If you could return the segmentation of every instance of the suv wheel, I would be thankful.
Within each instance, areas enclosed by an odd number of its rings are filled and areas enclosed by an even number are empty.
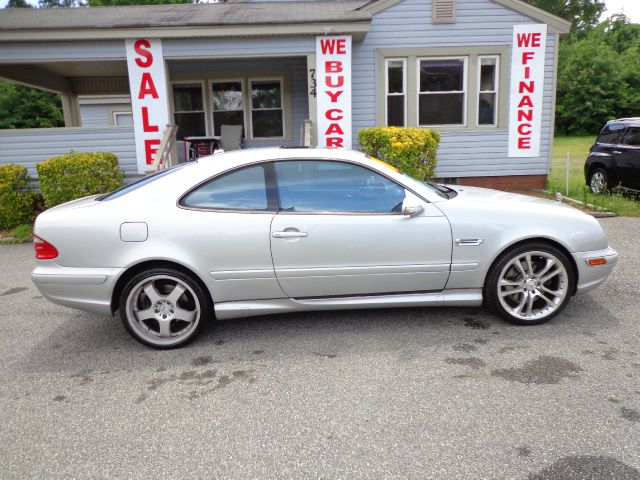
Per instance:
[[[589,179],[589,183],[590,191],[595,194],[603,193],[610,188],[608,175],[605,169],[601,168],[595,168],[591,173]]]

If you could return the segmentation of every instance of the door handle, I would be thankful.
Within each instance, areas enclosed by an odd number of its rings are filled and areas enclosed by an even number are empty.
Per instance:
[[[616,155],[618,155],[622,154],[622,152],[618,150],[614,150],[612,153]]]
[[[308,232],[292,231],[278,231],[272,233],[272,237],[275,238],[303,238],[308,236]]]

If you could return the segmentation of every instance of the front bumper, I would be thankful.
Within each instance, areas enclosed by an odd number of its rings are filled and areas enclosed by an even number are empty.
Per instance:
[[[32,281],[45,298],[57,304],[90,312],[105,315],[112,315],[111,304],[111,299],[116,280],[124,270],[119,268],[77,268],[63,267],[50,260],[41,260],[31,274]]]
[[[611,272],[618,260],[618,253],[610,247],[604,250],[580,252],[572,254],[576,263],[578,271],[578,276],[577,293],[583,293],[593,289],[600,285],[607,277]],[[591,258],[597,258],[602,257],[606,259],[606,264],[603,265],[591,266],[587,264],[587,260]]]

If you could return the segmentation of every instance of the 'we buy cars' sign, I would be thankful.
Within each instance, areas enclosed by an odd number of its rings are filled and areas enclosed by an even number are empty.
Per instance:
[[[169,117],[165,71],[161,41],[157,39],[137,39],[126,41],[126,48],[135,138],[138,173],[145,173],[149,164],[151,164],[159,146],[166,126],[169,122]]]
[[[319,147],[329,147],[352,148],[351,116],[351,48],[352,40],[350,36],[325,36],[316,38],[317,107],[317,134]]]
[[[509,157],[537,157],[540,153],[541,130],[545,57],[547,28],[547,24],[514,25],[511,67],[511,82],[509,136]]]

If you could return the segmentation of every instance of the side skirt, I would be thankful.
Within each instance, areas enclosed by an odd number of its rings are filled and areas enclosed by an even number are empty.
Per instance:
[[[218,303],[214,305],[217,320],[222,320],[263,315],[308,311],[337,310],[404,307],[447,306],[480,306],[482,302],[482,289],[459,289],[433,293],[425,293],[345,297],[333,298],[293,299],[289,298]]]

